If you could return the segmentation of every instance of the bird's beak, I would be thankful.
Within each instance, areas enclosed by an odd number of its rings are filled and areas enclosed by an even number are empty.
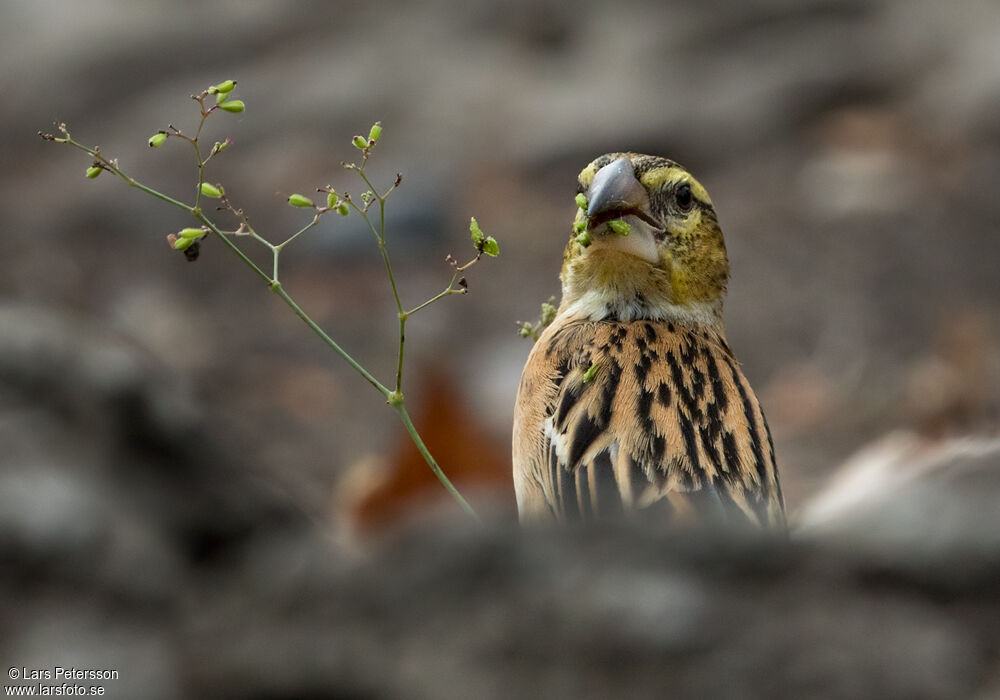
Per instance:
[[[588,228],[595,229],[605,222],[631,214],[636,215],[645,220],[650,219],[650,201],[646,190],[636,177],[631,161],[627,158],[622,157],[602,168],[595,174],[587,194],[588,204],[587,210],[588,220]]]

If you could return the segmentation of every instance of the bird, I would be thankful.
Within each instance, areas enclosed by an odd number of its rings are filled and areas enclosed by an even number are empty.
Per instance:
[[[513,473],[521,523],[558,522],[646,518],[676,527],[715,523],[785,531],[785,512],[770,429],[757,398],[727,342],[723,321],[723,304],[729,277],[729,262],[716,211],[706,190],[683,166],[667,158],[628,152],[604,154],[591,162],[578,176],[577,211],[560,274],[562,296],[554,317],[538,337],[529,354],[517,391],[513,431]]]

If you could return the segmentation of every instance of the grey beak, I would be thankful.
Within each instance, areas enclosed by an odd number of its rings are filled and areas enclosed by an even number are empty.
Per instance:
[[[588,216],[592,222],[599,221],[602,215],[614,212],[649,212],[649,198],[645,189],[637,179],[631,162],[628,158],[622,157],[600,169],[595,175],[588,192]]]

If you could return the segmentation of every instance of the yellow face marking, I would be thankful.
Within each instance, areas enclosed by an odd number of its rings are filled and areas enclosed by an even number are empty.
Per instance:
[[[710,205],[712,204],[706,189],[683,168],[674,166],[651,169],[642,175],[639,181],[649,190],[655,190],[667,182],[688,183],[696,199]]]
[[[578,180],[584,189],[589,189],[589,188],[597,171],[597,169],[592,162],[578,175]]]
[[[668,226],[669,233],[675,237],[684,238],[689,236],[698,228],[701,223],[702,213],[700,209],[695,208],[683,219],[672,217]]]
[[[689,295],[689,283],[687,270],[679,266],[673,266],[670,271],[672,293],[673,303],[683,305],[688,301]]]

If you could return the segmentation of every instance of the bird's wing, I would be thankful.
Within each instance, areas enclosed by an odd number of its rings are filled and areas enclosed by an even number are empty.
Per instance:
[[[605,517],[624,512],[644,511],[682,521],[712,518],[780,526],[784,521],[782,499],[768,426],[755,396],[723,339],[712,331],[688,328],[666,321],[641,321],[624,324],[615,322],[574,322],[548,329],[534,349],[522,382],[515,432],[515,469],[522,506],[543,505],[558,519]]]

